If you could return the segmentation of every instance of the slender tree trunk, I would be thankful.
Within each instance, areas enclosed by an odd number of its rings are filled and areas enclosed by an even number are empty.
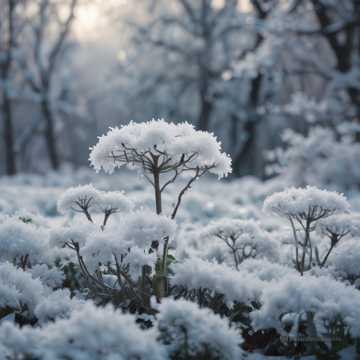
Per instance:
[[[57,149],[57,140],[55,132],[55,123],[54,118],[48,99],[44,99],[41,104],[41,108],[45,123],[45,138],[47,149],[49,159],[51,166],[53,170],[58,170],[60,165],[60,161]]]
[[[12,114],[11,99],[8,97],[6,89],[4,92],[2,103],[3,111],[3,137],[5,149],[4,149],[6,165],[6,175],[16,175],[16,159],[13,130],[13,118]]]
[[[3,122],[3,137],[5,149],[4,149],[6,165],[6,171],[7,175],[16,175],[16,160],[13,127],[13,117],[11,99],[9,95],[9,86],[13,60],[13,51],[16,45],[15,29],[14,16],[17,3],[13,0],[8,0],[7,3],[8,11],[6,16],[8,17],[8,39],[5,45],[5,52],[6,56],[5,60],[1,65],[1,79],[5,87],[3,90],[2,102]]]
[[[209,96],[209,77],[206,69],[200,69],[199,91],[200,103],[200,108],[198,124],[198,129],[204,131],[208,131],[210,126],[210,120],[211,114],[213,109],[212,102]]]
[[[259,103],[260,99],[260,92],[263,78],[262,74],[258,74],[258,76],[252,80],[251,85],[251,89],[249,97],[250,109],[251,113],[244,126],[247,137],[247,139],[238,155],[234,157],[233,165],[236,170],[236,175],[252,175],[263,176],[263,173],[258,173],[258,162],[262,160],[262,154],[259,154],[257,150],[257,131],[258,119],[256,115],[255,117],[257,107]]]

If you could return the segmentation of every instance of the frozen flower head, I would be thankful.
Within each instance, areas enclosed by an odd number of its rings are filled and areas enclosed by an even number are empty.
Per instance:
[[[68,211],[81,212],[86,212],[90,213],[91,210],[95,209],[100,200],[100,192],[96,189],[90,184],[88,185],[80,186],[69,188],[60,198],[58,202],[58,208],[61,213],[67,213]]]
[[[195,169],[207,170],[221,177],[226,176],[231,172],[231,158],[221,151],[221,144],[212,133],[201,131],[196,131],[193,126],[185,122],[179,124],[169,123],[163,120],[152,120],[147,122],[139,123],[131,122],[127,125],[120,128],[111,128],[107,134],[99,138],[98,143],[91,149],[90,160],[93,167],[98,171],[102,169],[106,172],[111,173],[117,168],[126,165],[141,169],[146,172],[151,172],[151,164],[157,163],[163,174],[176,168],[180,171]]]
[[[257,237],[265,236],[264,235],[258,224],[254,221],[250,220],[224,219],[211,223],[204,232],[204,235],[211,236],[215,236],[227,241],[227,239],[236,241],[238,239],[244,238],[244,240],[251,239]]]
[[[126,196],[124,192],[117,191],[109,192],[103,192],[99,192],[99,197],[95,206],[99,212],[106,213],[125,212],[130,211],[133,207],[132,203]]]
[[[337,214],[333,216],[323,219],[319,223],[319,228],[320,232],[328,236],[335,236],[342,237],[347,235],[356,236],[360,236],[360,217],[357,215],[345,213],[343,214]]]
[[[310,219],[314,221],[327,217],[336,213],[340,213],[348,211],[350,206],[346,198],[341,194],[308,186],[305,188],[290,188],[272,195],[267,198],[264,203],[264,211],[287,217],[298,218],[303,220]]]

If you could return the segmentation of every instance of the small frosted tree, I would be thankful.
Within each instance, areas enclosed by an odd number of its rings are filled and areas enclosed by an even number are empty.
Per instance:
[[[113,128],[105,135],[99,138],[98,143],[91,149],[90,162],[97,171],[103,170],[108,173],[112,173],[115,169],[126,165],[131,168],[140,170],[146,179],[154,187],[156,210],[157,214],[162,213],[162,206],[161,195],[166,188],[177,180],[179,176],[186,173],[189,177],[185,185],[177,195],[177,199],[170,217],[174,219],[176,215],[184,194],[190,188],[194,181],[208,172],[216,175],[220,178],[228,175],[231,171],[231,158],[221,151],[221,144],[212,133],[201,131],[196,131],[193,126],[187,123],[174,124],[168,123],[163,120],[152,120],[144,123],[137,123],[131,122],[127,125],[120,128]]]
[[[211,224],[203,231],[202,235],[208,238],[214,237],[220,239],[230,250],[236,270],[239,270],[239,265],[247,259],[251,258],[268,256],[273,258],[276,257],[276,246],[266,235],[256,222],[251,220],[225,219],[214,222]]]
[[[212,133],[201,131],[196,131],[193,126],[187,123],[173,124],[160,119],[142,123],[131,122],[127,125],[120,128],[113,128],[105,135],[99,138],[98,143],[91,149],[90,162],[97,171],[103,170],[108,173],[112,173],[115,169],[125,166],[139,170],[154,189],[155,205],[157,214],[162,214],[162,193],[182,175],[187,175],[185,183],[176,196],[176,200],[170,215],[171,219],[175,218],[184,195],[196,180],[207,173],[213,173],[220,178],[228,175],[231,171],[231,158],[221,151],[221,144]],[[169,238],[164,240],[162,255],[158,265],[159,275],[161,279],[162,287],[166,287],[168,248]],[[159,292],[166,293],[165,288]]]
[[[309,186],[305,188],[291,188],[281,192],[273,194],[266,199],[264,203],[264,210],[276,214],[289,220],[293,233],[295,249],[295,264],[296,268],[302,275],[307,270],[309,270],[319,257],[315,245],[312,240],[311,235],[319,221],[328,218],[335,214],[345,212],[349,210],[349,204],[344,196],[338,193],[319,189]],[[317,265],[324,265],[328,256],[327,254],[322,262]],[[317,256],[314,259],[314,251]]]

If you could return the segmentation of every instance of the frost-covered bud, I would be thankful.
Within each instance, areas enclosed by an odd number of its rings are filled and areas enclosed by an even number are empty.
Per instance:
[[[341,213],[349,210],[350,206],[346,198],[341,194],[308,186],[305,188],[290,188],[267,197],[264,203],[264,211],[287,217],[298,217],[303,220],[309,219],[313,221],[333,215],[335,213]]]
[[[127,125],[120,128],[111,128],[107,134],[100,137],[98,142],[91,150],[90,157],[90,161],[93,167],[98,171],[102,169],[106,172],[111,173],[117,168],[126,165],[147,171],[146,163],[151,160],[152,155],[159,157],[160,162],[165,161],[164,168],[165,172],[172,168],[203,169],[208,168],[210,172],[220,177],[227,176],[231,171],[231,161],[230,157],[221,151],[221,144],[212,133],[201,131],[196,131],[193,125],[186,123],[176,124],[167,122],[161,119],[157,120],[154,119],[147,122],[137,123],[131,122]]]
[[[157,324],[160,334],[159,339],[165,344],[170,357],[174,354],[183,358],[189,356],[194,359],[199,358],[208,357],[227,360],[240,359],[243,352],[240,346],[243,340],[238,330],[229,326],[228,321],[215,314],[210,310],[205,308],[201,308],[196,304],[183,300],[164,299],[158,307]]]

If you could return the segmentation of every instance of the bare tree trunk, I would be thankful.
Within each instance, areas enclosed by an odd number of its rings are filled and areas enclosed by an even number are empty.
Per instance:
[[[5,61],[1,65],[1,78],[5,87],[3,91],[2,103],[3,121],[3,131],[4,147],[6,166],[6,171],[7,175],[16,175],[16,159],[14,141],[12,108],[11,99],[9,95],[10,76],[13,59],[13,50],[16,44],[15,29],[14,16],[17,3],[15,0],[8,0],[7,4],[8,10],[7,14],[8,20],[7,28],[8,26],[8,37],[6,45],[5,43],[6,55]]]
[[[13,123],[12,111],[11,104],[11,99],[7,96],[7,92],[5,89],[3,96],[2,102],[3,118],[3,133],[4,147],[6,166],[6,175],[16,175],[16,158],[14,146]]]
[[[247,138],[241,150],[234,158],[233,164],[235,171],[234,170],[235,175],[250,175],[263,176],[263,173],[258,173],[258,162],[262,160],[262,154],[259,154],[257,150],[257,134],[258,118],[256,115],[256,109],[259,103],[260,97],[260,93],[263,76],[262,74],[258,74],[256,78],[253,79],[251,83],[250,100],[250,114],[244,126]]]
[[[49,101],[46,99],[42,101],[41,106],[42,113],[44,117],[45,125],[45,137],[48,155],[51,166],[53,170],[58,170],[60,165],[60,161],[57,149],[57,140],[55,132],[54,117],[50,107]]]

